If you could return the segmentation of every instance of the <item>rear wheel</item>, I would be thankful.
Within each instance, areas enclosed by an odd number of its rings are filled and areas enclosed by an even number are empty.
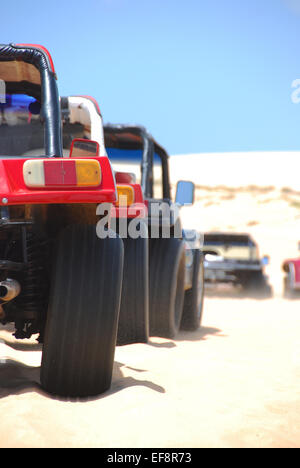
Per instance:
[[[267,282],[266,278],[261,270],[256,272],[249,273],[247,280],[243,285],[246,292],[252,297],[264,298],[268,298],[272,297],[273,293],[272,288]]]
[[[183,312],[181,324],[181,329],[186,330],[194,330],[198,329],[201,325],[203,311],[204,293],[204,271],[203,256],[201,250],[194,250],[194,258],[193,279],[192,288],[186,291],[185,295]]]
[[[99,394],[105,391],[110,387],[112,374],[121,291],[123,262],[123,246],[120,238],[113,238],[99,239],[96,235],[95,226],[70,226],[59,235],[57,251],[54,264],[41,367],[41,383],[44,389],[51,393],[68,397],[85,397]]]
[[[150,307],[149,311],[150,319],[150,335],[170,338],[174,338],[178,331],[180,326],[183,308],[185,275],[185,257],[184,244],[182,240],[175,238],[169,239],[152,239],[150,242],[150,288],[149,292],[150,300]]]
[[[147,343],[149,336],[149,285],[148,276],[149,272],[148,263],[148,248],[147,227],[141,222],[142,234],[140,238],[134,239],[131,238],[123,239],[124,245],[124,265],[123,282],[121,302],[117,343],[119,345],[123,345],[131,343]]]
[[[289,278],[288,276],[284,278],[284,285],[283,283],[284,291],[284,298],[288,299],[292,299],[293,297],[293,292],[290,286]]]
[[[288,273],[284,279],[284,298],[289,299],[293,299],[300,298],[300,291],[295,290],[292,286],[293,282],[293,273],[291,267],[289,267],[289,269]]]

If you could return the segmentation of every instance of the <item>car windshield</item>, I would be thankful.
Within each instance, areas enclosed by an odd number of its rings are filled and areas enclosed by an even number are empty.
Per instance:
[[[255,245],[251,238],[247,236],[239,235],[234,235],[226,234],[222,235],[214,234],[204,234],[204,252],[216,255],[221,256],[225,259],[232,259],[243,260],[241,259],[256,260],[258,257],[258,253]]]
[[[44,126],[41,117],[41,92],[40,73],[33,65],[18,61],[0,61],[0,157],[7,157],[32,156],[45,156],[44,137]]]
[[[106,150],[109,158],[113,165],[114,170],[122,172],[129,172],[135,174],[137,183],[141,183],[141,164],[143,156],[143,152],[142,149],[123,149],[106,146]],[[154,152],[153,177],[153,198],[163,199],[163,194],[162,167],[160,157]]]
[[[143,154],[142,149],[125,149],[110,147],[106,147],[107,155],[112,163],[115,171],[135,173],[137,183],[141,183],[141,166],[142,158]]]

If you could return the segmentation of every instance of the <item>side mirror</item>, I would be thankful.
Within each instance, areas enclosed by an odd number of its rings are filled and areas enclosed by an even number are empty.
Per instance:
[[[70,157],[98,157],[99,155],[99,143],[95,141],[83,139],[74,139],[72,142],[70,152]]]
[[[265,265],[269,265],[270,261],[270,259],[268,255],[265,255],[262,259],[262,264]]]
[[[192,205],[194,202],[194,198],[195,186],[193,182],[189,181],[180,181],[177,183],[176,194],[175,203],[181,206],[188,205]]]

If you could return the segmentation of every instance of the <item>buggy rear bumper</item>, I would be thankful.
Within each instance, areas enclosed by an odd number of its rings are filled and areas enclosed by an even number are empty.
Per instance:
[[[21,158],[23,159],[14,158],[0,159],[0,205],[46,204],[91,203],[115,203],[117,196],[115,182],[109,161],[107,157],[92,158],[99,162],[101,168],[102,176],[101,182],[99,186],[86,188],[80,187],[57,187],[51,188],[47,187],[35,188],[30,188],[26,186],[23,174],[23,168],[25,161],[33,158]]]
[[[206,269],[213,270],[213,271],[220,270],[229,272],[242,271],[258,271],[262,270],[262,266],[259,262],[254,264],[250,263],[226,262],[211,262],[205,261],[204,264]]]
[[[224,261],[208,261],[204,260],[204,272],[206,281],[218,282],[238,282],[240,276],[247,273],[256,272],[262,271],[262,265],[259,263],[255,263]]]

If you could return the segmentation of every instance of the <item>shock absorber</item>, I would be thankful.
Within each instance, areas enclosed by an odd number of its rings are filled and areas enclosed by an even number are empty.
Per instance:
[[[38,333],[42,333],[46,316],[47,301],[48,295],[48,281],[46,268],[47,262],[47,242],[34,232],[30,230],[23,229],[23,246],[24,260],[27,266],[23,276],[21,293],[15,302],[20,311],[18,315],[19,317],[15,322],[16,329],[15,336],[18,338],[28,338],[33,334]]]

